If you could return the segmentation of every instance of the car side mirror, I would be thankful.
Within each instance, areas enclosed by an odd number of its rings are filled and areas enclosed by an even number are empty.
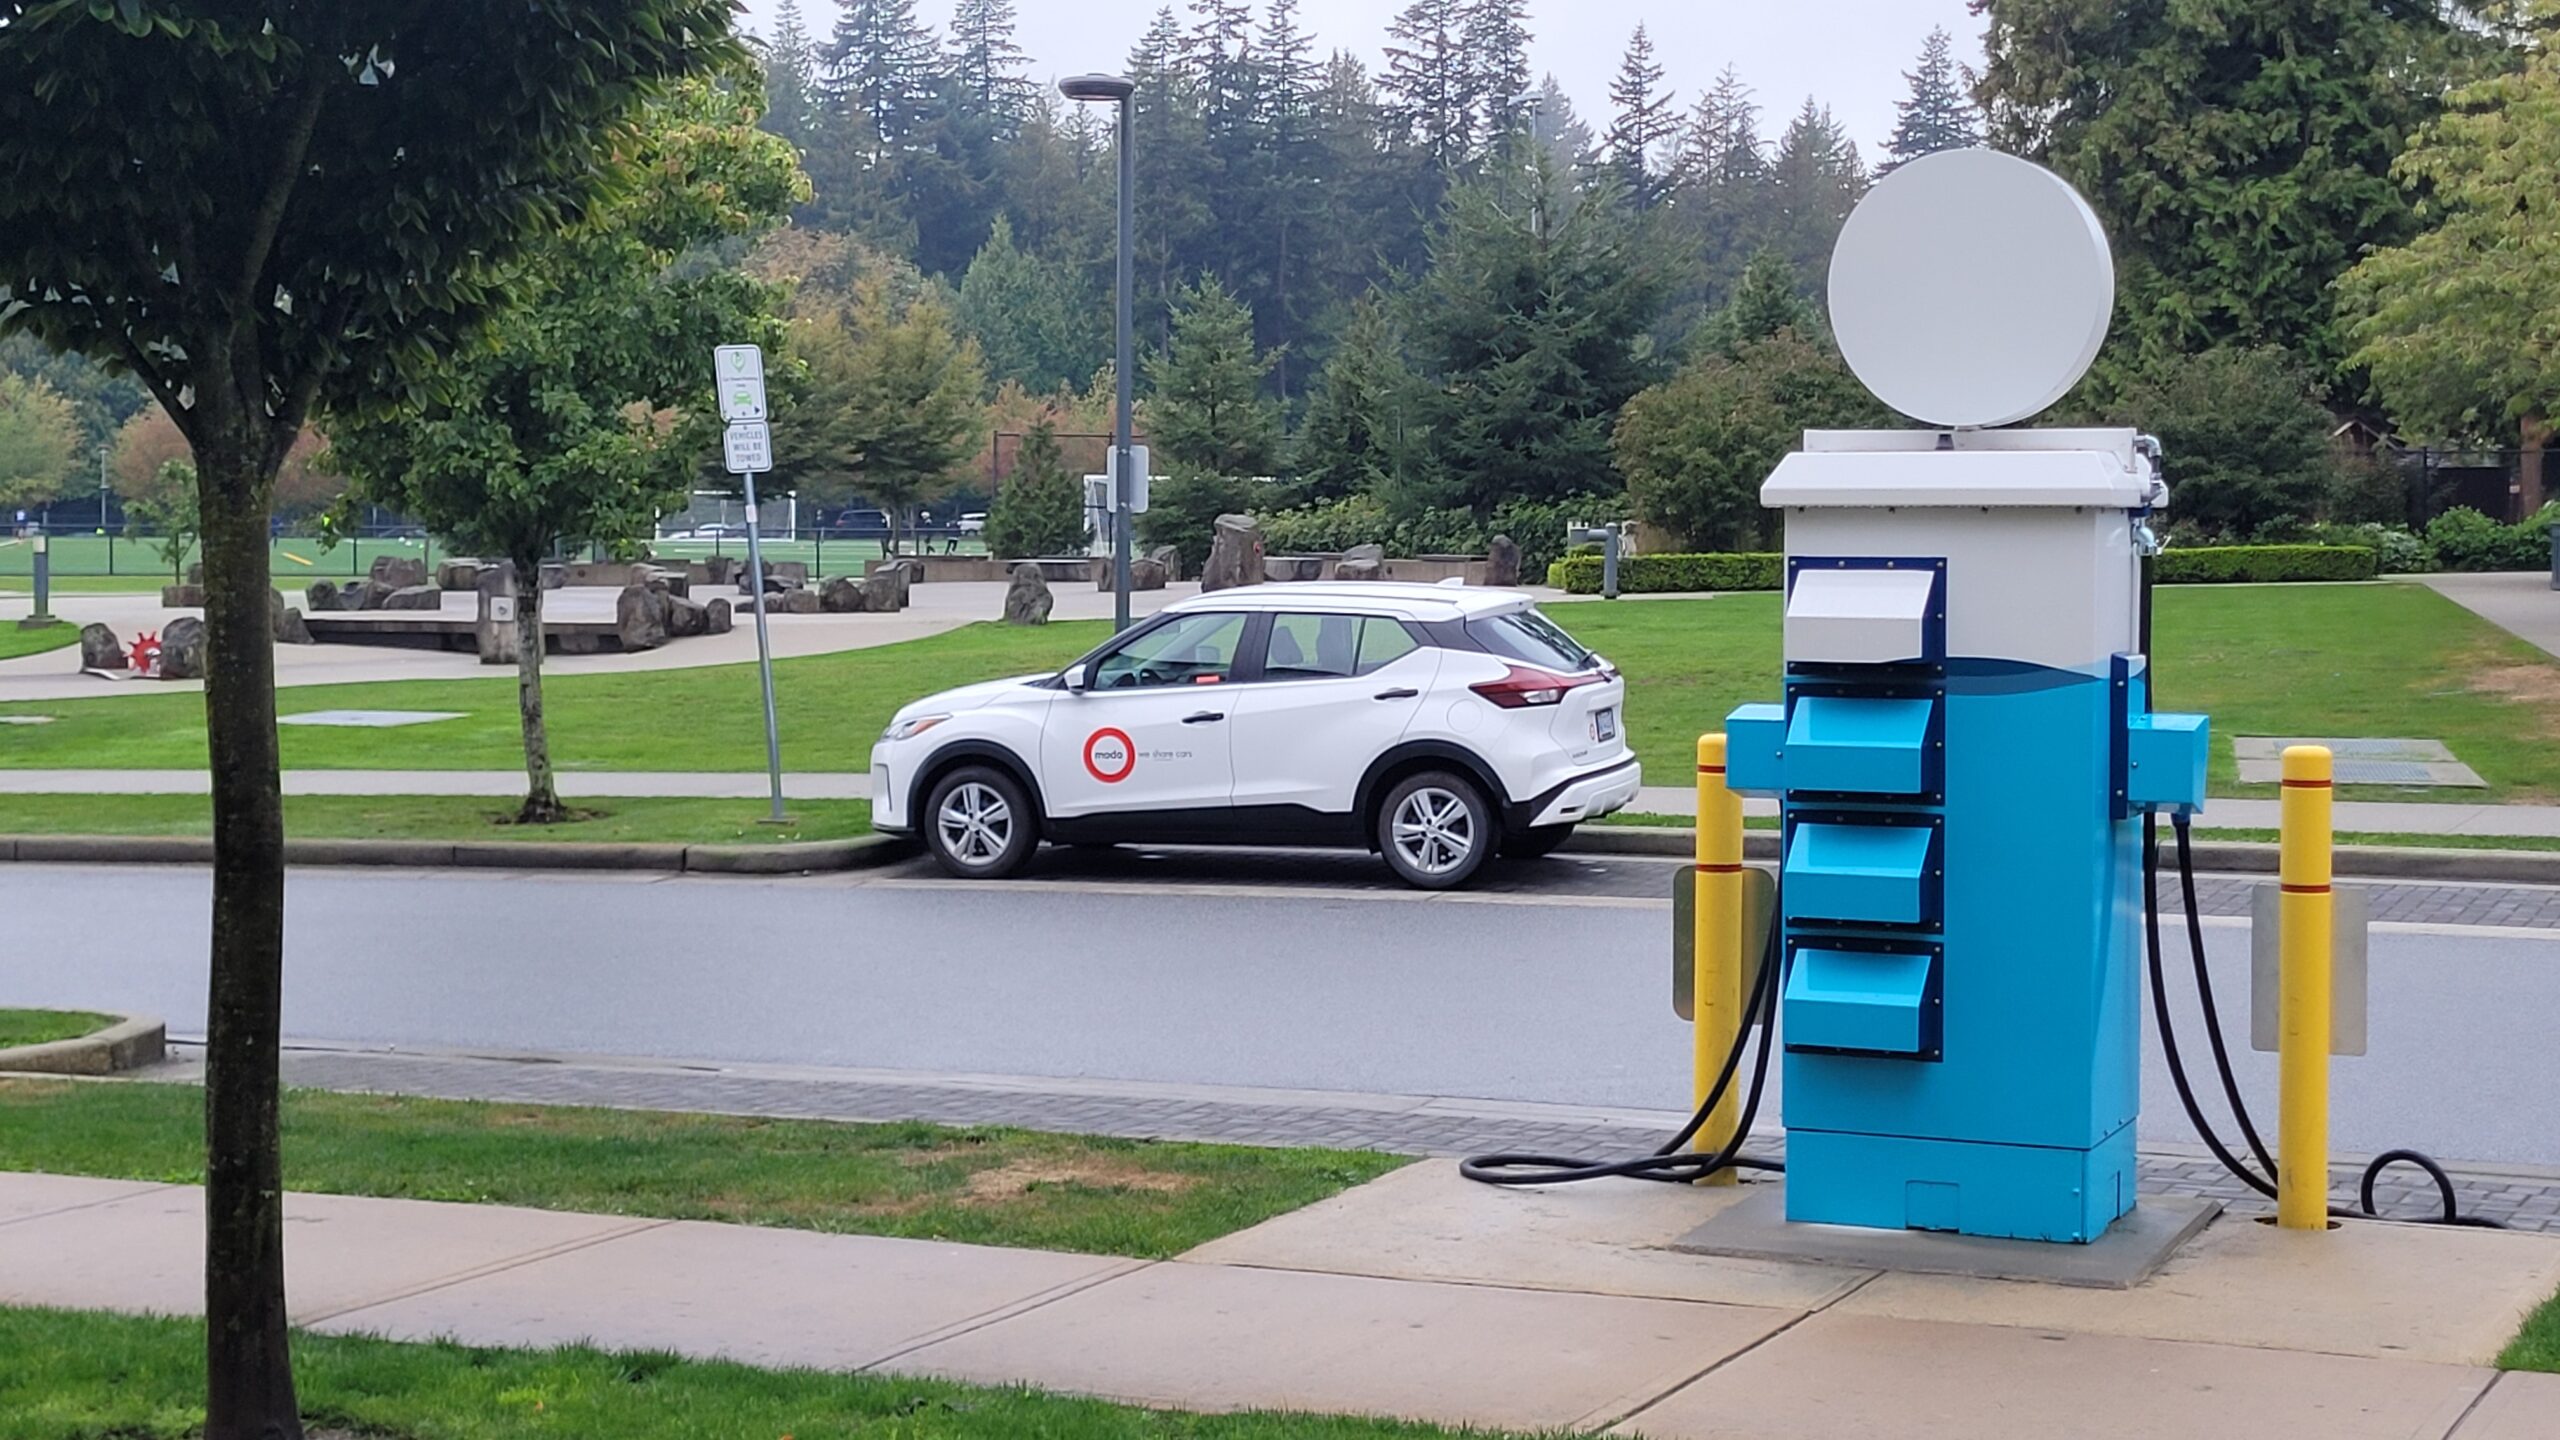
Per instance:
[[[1080,663],[1069,667],[1062,675],[1062,681],[1066,689],[1075,693],[1082,693],[1088,688],[1088,676],[1086,666]]]

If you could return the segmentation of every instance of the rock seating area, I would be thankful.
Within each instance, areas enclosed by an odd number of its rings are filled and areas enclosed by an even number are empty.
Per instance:
[[[204,621],[191,615],[171,621],[160,633],[161,661],[160,679],[203,679]],[[86,671],[126,671],[132,668],[132,657],[123,639],[108,625],[94,623],[82,626],[79,643],[79,669]],[[281,593],[269,590],[272,634],[276,644],[307,645],[316,643],[300,611],[288,604]]]
[[[313,581],[305,590],[306,610],[312,613],[368,611],[439,611],[442,607],[444,588],[431,582],[425,560],[383,555],[375,559],[366,577],[344,585],[328,580]]]
[[[1217,519],[1211,551],[1199,577],[1203,592],[1256,583],[1294,583],[1326,580],[1435,582],[1451,578],[1488,586],[1517,586],[1521,580],[1519,547],[1507,536],[1494,536],[1486,556],[1437,555],[1390,559],[1380,544],[1361,545],[1339,554],[1269,555],[1258,521],[1248,515],[1224,515]]]
[[[1146,557],[1133,557],[1131,564],[1131,588],[1133,592],[1165,589],[1173,571],[1164,561],[1151,555]],[[1110,592],[1115,589],[1115,564],[1110,558],[1097,558],[1092,561],[1092,573],[1096,591]]]
[[[627,584],[616,597],[616,635],[622,650],[632,652],[657,648],[676,638],[729,633],[735,623],[732,602],[719,596],[703,602],[648,583]]]

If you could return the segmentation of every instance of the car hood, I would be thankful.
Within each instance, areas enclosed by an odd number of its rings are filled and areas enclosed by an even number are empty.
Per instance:
[[[959,713],[980,708],[1001,698],[1020,693],[1054,677],[1052,671],[979,683],[940,692],[901,708],[894,718],[903,719],[922,714]]]

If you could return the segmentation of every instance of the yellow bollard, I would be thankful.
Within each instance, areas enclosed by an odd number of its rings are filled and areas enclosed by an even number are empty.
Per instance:
[[[1697,749],[1697,808],[1693,970],[1693,1106],[1703,1104],[1744,1024],[1742,929],[1744,839],[1741,797],[1726,784],[1727,739],[1721,732],[1700,737]],[[1739,1121],[1741,1085],[1732,1085],[1697,1133],[1693,1148],[1703,1153],[1718,1153],[1732,1141]],[[1728,1167],[1700,1183],[1726,1185],[1736,1183],[1736,1174]]]
[[[2278,1224],[2287,1229],[2324,1230],[2328,1223],[2329,1064],[2332,1045],[2333,845],[2333,767],[2331,751],[2319,746],[2288,746],[2282,757],[2280,856],[2280,1082]]]

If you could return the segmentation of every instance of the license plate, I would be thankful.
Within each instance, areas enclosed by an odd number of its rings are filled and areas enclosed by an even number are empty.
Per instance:
[[[1614,708],[1604,708],[1594,712],[1592,725],[1595,743],[1606,743],[1617,739],[1617,721]]]

